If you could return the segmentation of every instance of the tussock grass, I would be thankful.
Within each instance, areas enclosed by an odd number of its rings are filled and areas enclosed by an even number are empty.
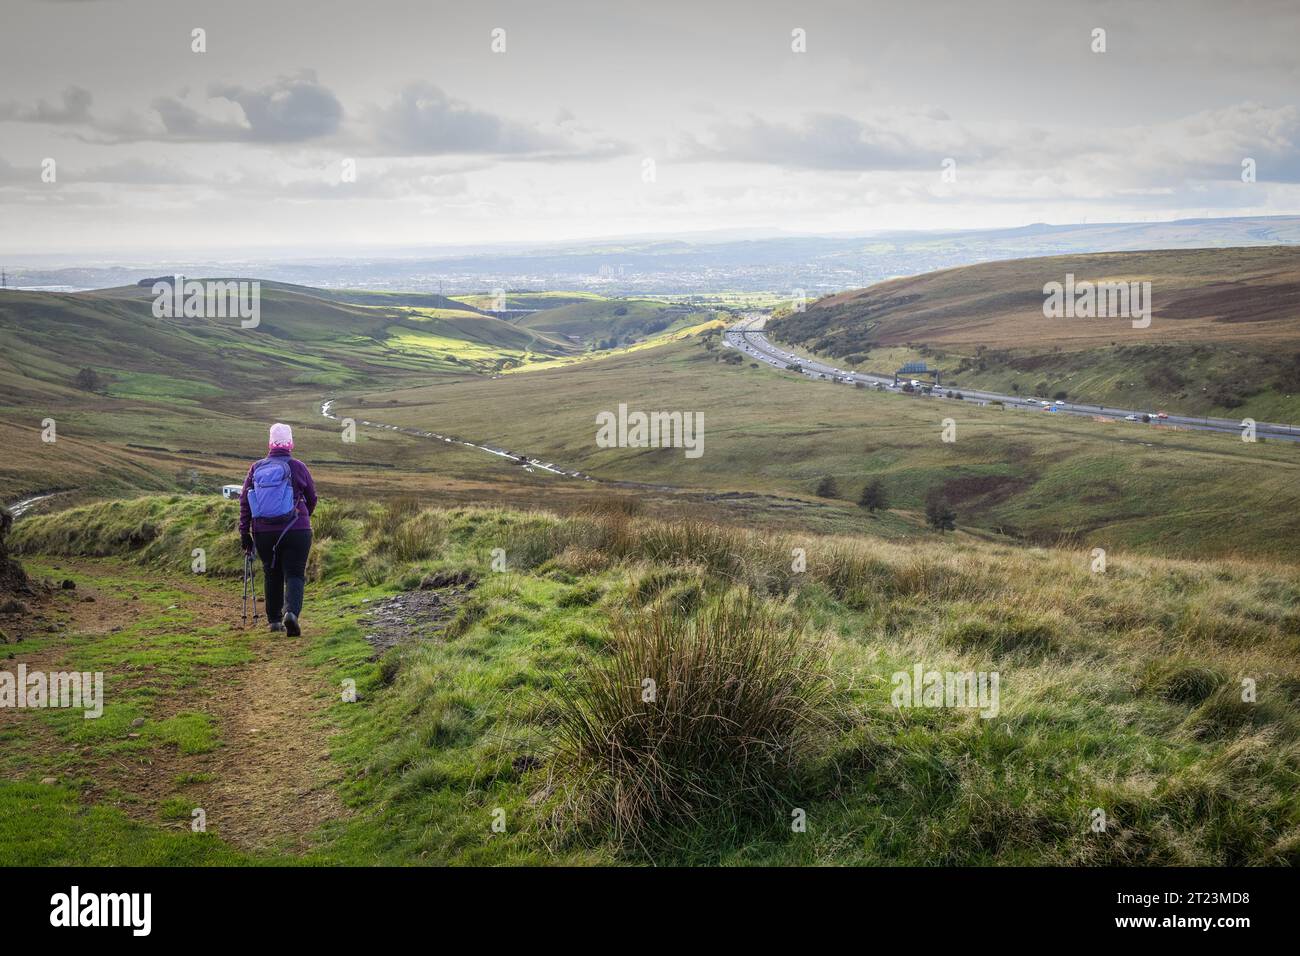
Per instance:
[[[945,642],[962,651],[986,651],[996,655],[1016,653],[1041,654],[1059,648],[1061,624],[1046,617],[1015,610],[1006,610],[998,606],[979,605],[975,611],[962,614],[951,621],[941,636]]]
[[[410,512],[389,510],[385,516],[386,520],[375,527],[370,534],[371,547],[374,554],[382,556],[397,564],[409,564],[432,557],[439,553],[445,539],[445,530],[441,516],[435,512],[415,510]]]
[[[565,794],[560,819],[571,815],[581,823],[607,822],[618,840],[640,841],[648,828],[667,823],[682,825],[722,811],[732,814],[780,800],[782,790],[827,741],[832,693],[824,645],[782,610],[740,588],[724,594],[687,618],[659,607],[615,618],[608,657],[584,668],[577,680],[558,689],[559,711],[555,747],[555,771]]]
[[[1173,703],[1179,703],[1194,706],[1202,703],[1227,682],[1226,676],[1217,668],[1171,659],[1149,661],[1140,685],[1141,690]]]

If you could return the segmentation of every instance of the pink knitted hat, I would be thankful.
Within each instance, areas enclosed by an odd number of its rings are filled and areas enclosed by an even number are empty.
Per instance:
[[[294,443],[291,429],[289,425],[281,423],[276,423],[271,426],[269,433],[269,447],[272,449],[293,449]]]

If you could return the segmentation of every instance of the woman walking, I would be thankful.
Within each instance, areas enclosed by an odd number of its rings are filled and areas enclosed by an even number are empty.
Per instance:
[[[264,568],[266,613],[272,631],[283,631],[296,638],[301,632],[299,620],[303,605],[306,567],[312,540],[310,517],[318,502],[312,477],[306,466],[291,455],[294,444],[290,425],[277,423],[270,427],[268,456],[251,465],[241,493],[239,530],[242,548],[247,555],[256,550]]]

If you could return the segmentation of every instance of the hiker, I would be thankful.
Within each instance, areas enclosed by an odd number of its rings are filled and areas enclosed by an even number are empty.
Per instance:
[[[305,464],[291,456],[294,443],[290,425],[277,423],[270,427],[268,456],[251,465],[241,491],[239,532],[244,553],[249,555],[255,550],[263,565],[265,584],[265,608],[271,631],[285,631],[291,637],[299,636],[307,562],[312,540],[310,516],[316,507],[317,497],[313,480]]]

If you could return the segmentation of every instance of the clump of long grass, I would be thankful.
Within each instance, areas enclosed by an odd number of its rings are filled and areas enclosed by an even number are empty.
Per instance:
[[[739,580],[744,568],[746,559],[753,549],[753,538],[743,530],[695,519],[673,522],[644,522],[636,527],[636,546],[642,556],[654,562],[664,564],[700,564],[720,578]]]
[[[980,606],[975,612],[954,617],[940,635],[944,643],[964,652],[990,652],[994,654],[1010,654],[1020,652],[1030,654],[1042,654],[1059,648],[1061,643],[1058,625],[1047,616],[1019,609],[1006,610],[995,606]]]
[[[410,513],[399,510],[388,510],[385,515],[386,523],[380,525],[372,532],[371,547],[374,554],[386,557],[399,564],[423,560],[434,556],[443,545],[446,535],[443,519],[437,511],[420,510]]]
[[[789,617],[786,609],[735,588],[686,617],[661,604],[613,618],[609,655],[584,669],[573,682],[559,685],[554,767],[564,794],[559,815],[569,821],[610,827],[618,840],[640,842],[656,827],[696,823],[719,814],[734,816],[779,800],[782,790],[828,741],[833,697],[824,642]]]
[[[626,518],[636,517],[643,512],[643,504],[641,499],[630,495],[615,495],[611,494],[591,499],[582,503],[577,513],[595,517],[616,516]]]
[[[322,499],[310,518],[315,539],[338,538],[346,537],[349,527],[348,522],[366,519],[369,512],[366,505],[356,499]]]
[[[583,576],[601,572],[609,566],[611,559],[606,553],[596,549],[570,546],[549,561],[540,570],[554,575]]]
[[[1181,660],[1169,659],[1149,661],[1139,682],[1140,691],[1170,702],[1191,705],[1202,704],[1223,685],[1227,682],[1227,677],[1217,668]]]
[[[523,521],[516,521],[507,526],[498,540],[512,568],[522,570],[535,568],[569,551],[598,552],[613,558],[621,558],[628,550],[630,519],[620,513],[602,515],[582,515],[560,518],[547,514],[533,514]]]

